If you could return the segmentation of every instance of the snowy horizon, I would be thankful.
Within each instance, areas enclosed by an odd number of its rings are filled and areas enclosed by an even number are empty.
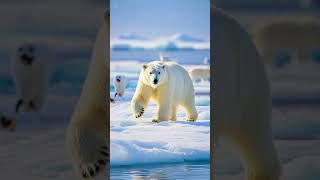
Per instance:
[[[110,45],[111,45],[111,49],[116,50],[148,50],[152,49],[163,50],[210,50],[210,38],[204,38],[188,34],[182,33],[175,33],[171,35],[167,36],[152,37],[144,36],[139,34],[131,33],[121,34],[117,36],[111,38]]]

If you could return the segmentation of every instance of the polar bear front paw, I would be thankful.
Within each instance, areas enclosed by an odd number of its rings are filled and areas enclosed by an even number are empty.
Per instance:
[[[68,149],[70,152],[73,162],[73,166],[78,175],[84,178],[92,178],[98,175],[104,170],[110,159],[109,151],[109,147],[107,145],[107,140],[105,136],[102,132],[98,132],[94,130],[78,127],[71,127],[68,131],[67,141]]]
[[[144,115],[145,110],[143,106],[137,103],[136,103],[134,107],[134,116],[135,118],[139,118],[142,117],[143,113]]]
[[[109,162],[109,148],[105,146],[102,146],[99,152],[104,158],[102,158],[98,160],[94,163],[85,165],[80,164],[79,167],[80,172],[83,178],[90,178],[94,177],[100,173],[103,169],[102,169],[106,164],[108,160]]]

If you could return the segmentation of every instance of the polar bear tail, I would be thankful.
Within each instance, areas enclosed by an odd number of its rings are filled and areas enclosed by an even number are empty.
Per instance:
[[[105,166],[107,166],[109,161],[109,148],[106,143],[107,141],[106,137],[103,133],[99,133],[95,130],[86,128],[74,127],[70,126],[68,131],[67,140],[67,146],[70,152],[73,162],[73,166],[77,174],[85,179],[94,177],[101,173],[103,170],[109,168]]]

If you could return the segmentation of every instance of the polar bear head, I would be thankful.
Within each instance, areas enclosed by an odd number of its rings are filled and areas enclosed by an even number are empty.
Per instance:
[[[164,63],[160,61],[154,61],[148,64],[144,65],[143,66],[143,75],[143,79],[142,79],[144,83],[145,84],[152,87],[154,89],[167,82],[168,81],[168,77],[167,72],[165,66],[166,66],[165,63]]]
[[[27,65],[32,65],[35,59],[35,55],[36,51],[35,45],[34,45],[30,43],[25,43],[21,45],[17,48],[17,55],[20,60],[21,60],[22,64]]]

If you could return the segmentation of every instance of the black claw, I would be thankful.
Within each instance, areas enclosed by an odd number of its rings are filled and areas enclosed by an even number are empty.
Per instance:
[[[98,163],[101,165],[105,165],[106,163],[106,161],[101,159],[97,161],[99,162]]]
[[[94,177],[95,175],[94,171],[90,166],[89,169],[88,169],[91,177]]]
[[[95,170],[97,172],[101,171],[100,170],[100,167],[96,164],[94,164]]]
[[[105,156],[109,156],[109,153],[103,152],[105,151],[100,151],[101,154]]]
[[[86,172],[82,171],[82,174],[83,178],[88,178],[88,174]]]
[[[101,149],[109,151],[109,148],[105,146],[101,147]]]

